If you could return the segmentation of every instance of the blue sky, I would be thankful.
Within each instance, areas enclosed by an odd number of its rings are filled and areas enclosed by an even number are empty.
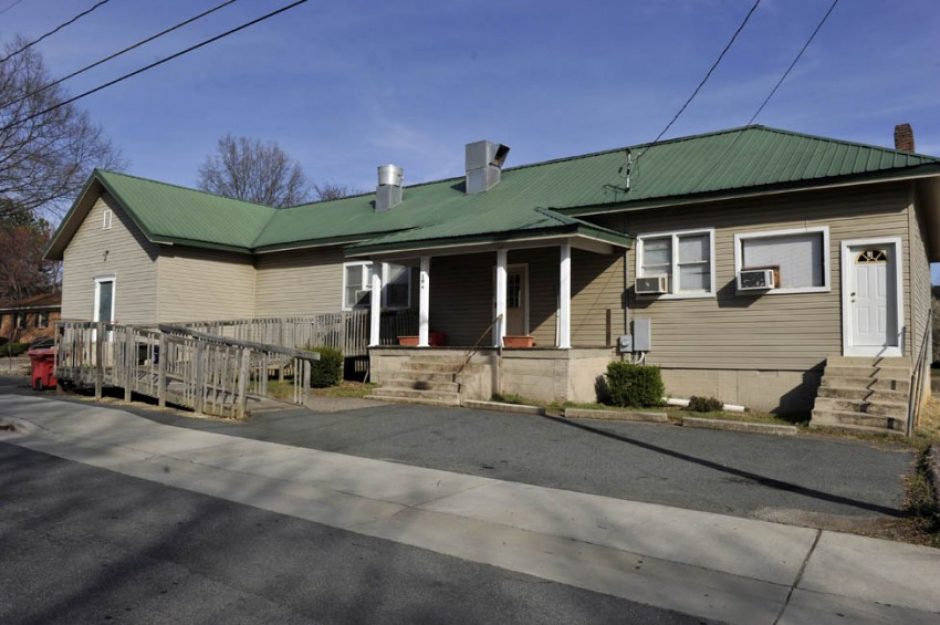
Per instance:
[[[199,165],[226,132],[276,141],[301,162],[312,181],[334,181],[364,190],[374,186],[376,164],[392,161],[403,166],[409,183],[461,174],[464,143],[485,137],[511,145],[510,165],[649,141],[659,132],[695,86],[748,9],[753,0],[650,0],[645,2],[457,1],[441,2],[312,2],[86,99],[81,103],[127,156],[130,173],[193,186]],[[894,124],[911,122],[919,151],[940,154],[940,15],[934,0],[843,0],[758,123],[880,145],[891,145]],[[668,136],[679,136],[746,123],[828,6],[831,0],[764,0],[715,75]],[[112,0],[97,11],[39,45],[54,75],[60,75],[213,5],[221,0],[177,1]],[[75,93],[280,6],[289,0],[242,0],[200,22],[65,84]],[[0,16],[0,41],[18,33],[34,36],[67,19],[93,1],[26,0]]]

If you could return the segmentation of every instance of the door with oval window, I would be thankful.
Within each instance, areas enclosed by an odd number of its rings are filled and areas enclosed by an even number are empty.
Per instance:
[[[847,302],[850,325],[849,332],[849,348],[856,353],[868,355],[888,355],[886,350],[900,347],[900,335],[897,274],[897,245],[893,243],[853,245],[848,247],[846,256],[848,277],[847,285],[848,291]]]

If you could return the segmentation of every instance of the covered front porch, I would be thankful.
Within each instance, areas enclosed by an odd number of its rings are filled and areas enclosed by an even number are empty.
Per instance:
[[[359,256],[375,263],[387,262],[413,267],[417,274],[418,333],[416,337],[383,337],[380,313],[383,272],[373,272],[371,279],[370,378],[403,399],[422,398],[439,403],[457,403],[462,398],[487,399],[495,395],[516,395],[539,401],[595,401],[597,381],[614,355],[617,336],[622,335],[623,253],[630,240],[602,231],[603,237],[577,232],[519,239],[377,251]]]

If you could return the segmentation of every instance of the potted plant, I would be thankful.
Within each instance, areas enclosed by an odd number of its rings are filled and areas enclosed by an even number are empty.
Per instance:
[[[507,348],[531,348],[535,346],[534,336],[510,336],[508,335],[503,338],[503,346]]]
[[[398,341],[400,346],[410,346],[414,347],[418,346],[419,341],[419,337],[415,335],[416,336],[399,336]]]

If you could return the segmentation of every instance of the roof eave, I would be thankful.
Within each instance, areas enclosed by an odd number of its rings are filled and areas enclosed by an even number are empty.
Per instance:
[[[930,163],[900,170],[839,177],[823,178],[816,180],[724,190],[702,193],[669,196],[653,199],[560,208],[551,209],[567,216],[584,217],[643,210],[655,208],[729,200],[840,187],[912,180],[940,175],[940,163]]]

